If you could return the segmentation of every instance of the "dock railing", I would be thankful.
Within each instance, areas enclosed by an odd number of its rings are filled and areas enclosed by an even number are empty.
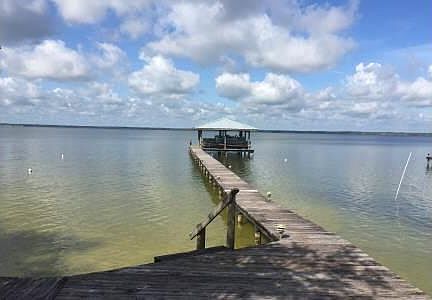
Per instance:
[[[229,193],[225,194],[223,200],[208,214],[207,218],[200,223],[196,225],[195,229],[189,234],[191,240],[197,238],[196,250],[205,249],[206,231],[206,227],[226,208],[228,209],[227,218],[227,227],[226,246],[230,249],[234,249],[235,241],[236,214],[236,195],[240,190],[237,188],[233,188]]]

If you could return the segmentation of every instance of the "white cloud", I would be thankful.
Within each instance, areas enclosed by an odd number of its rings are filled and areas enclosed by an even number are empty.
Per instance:
[[[120,26],[120,32],[129,36],[130,38],[135,39],[139,38],[141,36],[146,33],[150,29],[150,25],[148,23],[144,18],[145,17],[132,17],[134,18],[129,18],[123,21],[121,25]]]
[[[93,61],[98,68],[103,69],[111,69],[115,68],[116,69],[111,71],[117,71],[125,66],[127,61],[127,56],[125,52],[117,46],[113,44],[109,43],[97,43],[97,47],[100,53],[93,55]]]
[[[199,62],[217,62],[228,53],[237,53],[253,66],[282,70],[306,72],[329,67],[336,63],[338,59],[354,47],[354,41],[337,34],[351,25],[357,6],[342,7],[320,6],[315,5],[303,8],[294,2],[287,6],[289,9],[282,15],[277,13],[278,6],[274,7],[275,11],[268,13],[269,7],[258,5],[239,7],[226,1],[208,2],[183,1],[172,5],[167,16],[159,20],[158,24],[162,29],[161,37],[158,41],[150,42],[146,48],[159,53],[188,57]],[[284,17],[289,20],[293,15],[297,21],[288,24],[280,21]],[[246,10],[245,12],[233,11],[234,8]],[[318,31],[313,29],[318,25],[322,28]],[[321,21],[313,21],[318,15]],[[277,15],[278,19],[271,17]]]
[[[400,95],[401,99],[407,101],[407,103],[414,106],[425,107],[432,107],[432,78],[428,80],[422,77],[418,77],[415,81],[411,82],[399,82],[397,91],[397,95]]]
[[[351,114],[357,116],[368,116],[372,114],[377,112],[379,107],[377,102],[359,102],[361,103],[356,103],[346,111],[347,114]]]
[[[252,105],[262,104],[267,105],[282,105],[286,107],[297,107],[303,100],[304,92],[300,83],[294,79],[286,75],[268,73],[262,81],[250,81],[250,78],[248,74],[236,74],[224,73],[216,78],[216,88],[219,95],[236,100],[240,100],[248,103]]]
[[[199,82],[199,75],[192,72],[178,69],[175,67],[172,61],[161,56],[155,56],[150,58],[149,58],[143,68],[130,74],[128,81],[131,88],[135,90],[138,94],[146,96],[161,96],[165,98],[172,98],[176,99],[181,98],[186,94],[192,92]]]
[[[95,100],[100,103],[104,104],[113,105],[117,105],[123,103],[123,102],[122,98],[118,95],[108,83],[95,82],[91,82],[86,90],[84,90],[83,94]]]
[[[308,6],[299,11],[295,8],[290,10],[294,12],[293,18],[284,18],[284,11],[290,8],[290,5],[283,1],[280,1],[273,11],[274,11],[281,22],[293,22],[295,26],[308,32],[313,33],[337,33],[350,27],[356,18],[357,8],[358,10],[359,0],[354,1],[350,1],[347,6],[313,5]]]
[[[82,85],[75,89],[62,88],[58,87],[51,90],[45,90],[45,97],[47,101],[44,109],[53,113],[59,111],[81,115],[103,115],[109,113],[121,113],[125,108],[127,103],[126,99],[115,92],[112,86],[105,82],[99,82],[95,81]]]
[[[39,87],[33,83],[26,81],[26,80],[9,77],[0,77],[0,106],[17,106],[34,105],[40,102],[41,94]]]
[[[401,80],[399,75],[390,69],[378,63],[371,63],[367,64],[361,63],[356,66],[356,72],[351,76],[347,76],[346,89],[348,95],[352,97],[357,101],[369,101],[374,100],[382,102],[389,102],[402,101],[401,105],[414,106],[432,106],[432,77],[426,78],[420,77],[413,81],[405,81]]]
[[[394,72],[384,67],[378,63],[371,63],[367,64],[361,63],[356,66],[356,71],[352,76],[348,76],[346,86],[347,92],[354,97],[368,99],[379,99],[391,96],[394,92],[397,86],[399,78]]]
[[[76,23],[95,23],[103,19],[110,10],[119,16],[120,16],[144,10],[150,2],[149,0],[72,0],[74,1],[66,0],[52,0],[57,6],[61,14],[66,21]]]
[[[316,92],[306,91],[299,82],[286,75],[279,75],[269,72],[262,81],[252,81],[248,73],[224,73],[216,78],[216,89],[219,95],[234,100],[242,102],[237,106],[247,115],[259,118],[266,116],[270,119],[286,119],[307,120],[313,122],[320,120],[330,123],[334,121],[347,123],[354,120],[364,122],[368,120],[372,122],[379,122],[384,119],[389,120],[404,119],[409,120],[412,115],[418,113],[418,109],[426,107],[432,107],[432,78],[426,78],[420,77],[413,81],[402,81],[399,75],[390,68],[377,63],[361,63],[357,65],[353,74],[346,77],[340,86],[325,88]],[[365,123],[358,123],[362,126],[369,126]]]
[[[63,41],[57,40],[46,40],[35,46],[29,46],[14,48],[4,48],[2,58],[0,58],[0,64],[11,74],[17,75],[29,78],[42,78],[56,80],[75,80],[84,79],[89,76],[90,70],[85,58],[77,51],[67,47]]]
[[[251,85],[250,78],[249,74],[238,74],[224,73],[215,78],[216,84],[216,88],[219,95],[231,99],[236,100],[244,98],[250,95],[251,91]]]

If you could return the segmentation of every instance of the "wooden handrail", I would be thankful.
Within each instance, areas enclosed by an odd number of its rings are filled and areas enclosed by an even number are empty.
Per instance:
[[[239,191],[239,188],[235,188],[230,191],[228,195],[225,195],[224,199],[210,212],[205,220],[200,223],[196,225],[195,229],[189,234],[191,240],[197,237],[197,249],[205,249],[205,238],[206,228],[227,206],[229,210],[228,215],[227,243],[227,247],[234,249],[235,229],[235,223],[236,219],[235,212],[235,205],[236,207],[235,199],[236,195]]]

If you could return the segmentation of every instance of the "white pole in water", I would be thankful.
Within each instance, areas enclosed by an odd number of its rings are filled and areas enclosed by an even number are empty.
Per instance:
[[[401,185],[406,171],[408,165],[412,154],[412,152],[410,152],[405,166],[399,183],[396,193],[394,200],[396,201],[398,196]]]

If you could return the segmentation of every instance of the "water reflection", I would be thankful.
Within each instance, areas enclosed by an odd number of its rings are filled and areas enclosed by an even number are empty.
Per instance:
[[[429,162],[426,166],[425,173],[427,175],[432,175],[432,166],[429,165]]]

